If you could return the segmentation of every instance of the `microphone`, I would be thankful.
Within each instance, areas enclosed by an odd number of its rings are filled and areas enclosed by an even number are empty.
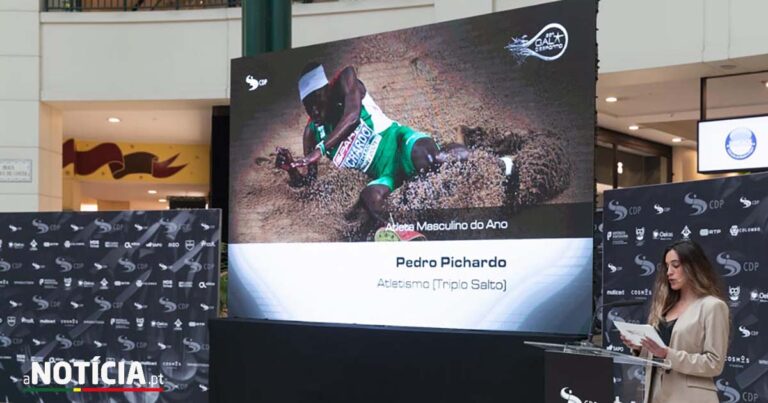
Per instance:
[[[587,338],[586,342],[593,345],[592,341],[594,334],[598,313],[602,310],[606,308],[613,308],[620,307],[633,306],[644,305],[646,301],[644,300],[620,300],[607,303],[601,303],[595,310],[592,319],[590,323],[590,327]]]

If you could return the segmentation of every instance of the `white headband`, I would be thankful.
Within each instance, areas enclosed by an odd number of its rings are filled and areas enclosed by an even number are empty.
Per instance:
[[[299,86],[300,98],[302,101],[311,93],[329,84],[323,67],[324,66],[319,65],[302,76],[299,81]]]

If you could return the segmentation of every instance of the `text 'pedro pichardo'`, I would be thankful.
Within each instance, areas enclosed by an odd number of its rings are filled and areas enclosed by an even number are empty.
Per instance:
[[[472,259],[465,257],[460,257],[444,256],[439,259],[430,259],[419,257],[414,259],[410,259],[399,256],[396,259],[396,268],[505,268],[507,265],[506,259],[495,256],[489,259]]]
[[[140,385],[145,386],[157,386],[165,384],[163,375],[152,375],[148,383],[141,363],[137,361],[107,361],[101,364],[100,357],[96,357],[90,361],[75,360],[71,362],[65,361],[49,362],[31,362],[31,375],[23,376],[23,383],[28,386],[48,386],[53,385],[66,386],[73,382],[78,385],[109,386],[117,385],[124,386]]]

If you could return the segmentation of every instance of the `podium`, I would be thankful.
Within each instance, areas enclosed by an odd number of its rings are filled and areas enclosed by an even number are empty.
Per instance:
[[[527,345],[545,350],[545,403],[577,403],[643,403],[645,386],[643,386],[645,370],[649,365],[660,370],[671,369],[671,363],[642,358],[604,349],[588,343],[574,344],[557,344],[525,341]]]

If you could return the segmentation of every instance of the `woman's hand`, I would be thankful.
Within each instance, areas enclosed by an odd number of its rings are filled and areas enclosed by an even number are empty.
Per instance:
[[[652,354],[657,357],[664,359],[667,358],[668,348],[662,347],[652,340],[646,337],[641,340],[642,347],[646,348]]]
[[[628,347],[631,350],[635,350],[639,352],[641,350],[641,346],[634,344],[627,338],[620,334],[620,338],[624,345]]]

